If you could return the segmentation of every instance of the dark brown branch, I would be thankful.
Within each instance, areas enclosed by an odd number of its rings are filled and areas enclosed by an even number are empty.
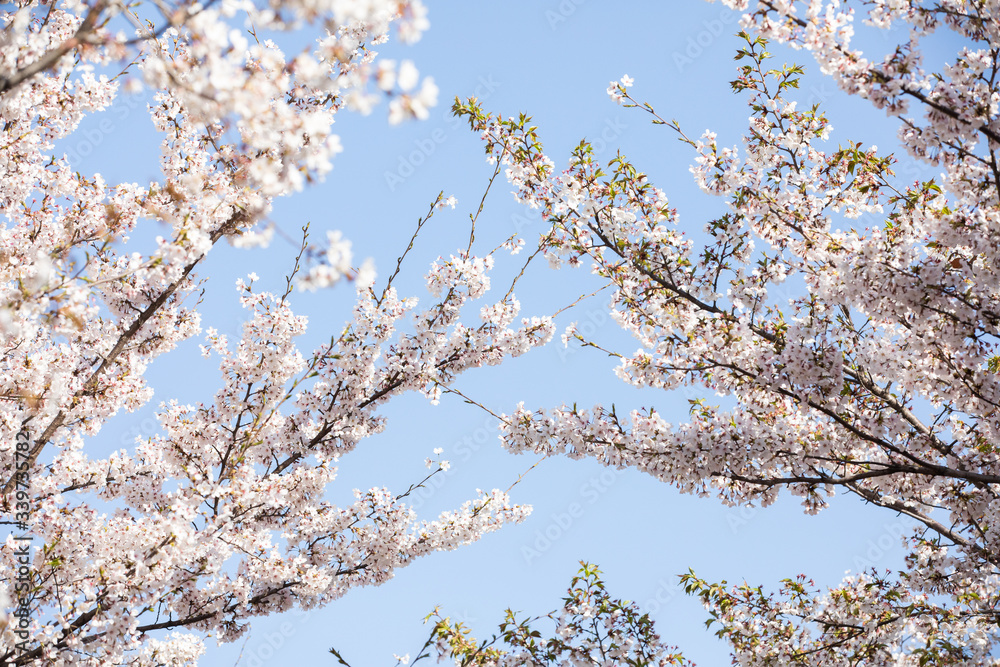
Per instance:
[[[203,260],[207,253],[201,255],[186,265],[180,277],[172,283],[152,302],[144,309],[120,337],[110,352],[104,356],[100,365],[87,380],[82,388],[73,395],[75,399],[92,394],[96,391],[101,376],[115,362],[138,332],[156,313],[182,285],[197,265]],[[28,467],[33,466],[47,443],[52,440],[56,432],[65,422],[67,415],[66,410],[60,410],[36,439],[28,456]],[[218,229],[211,233],[210,240],[213,245],[234,225],[245,221],[246,214],[240,211]],[[0,495],[8,496],[16,485],[16,474],[12,473],[0,491]]]
[[[62,57],[89,40],[102,12],[106,9],[109,3],[105,0],[99,0],[88,12],[77,31],[68,39],[54,49],[44,54],[41,58],[6,77],[0,74],[0,95],[9,92],[28,79],[39,73],[55,66]]]

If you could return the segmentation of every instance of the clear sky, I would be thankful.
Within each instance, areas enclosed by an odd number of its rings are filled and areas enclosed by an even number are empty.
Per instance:
[[[608,82],[627,73],[636,80],[633,92],[694,136],[711,127],[725,146],[741,138],[750,111],[728,84],[735,77],[738,19],[721,5],[694,1],[601,3],[591,0],[476,2],[428,0],[431,28],[415,46],[383,45],[382,54],[411,60],[441,88],[439,103],[427,121],[389,127],[383,105],[369,117],[342,114],[336,123],[344,148],[326,182],[276,204],[272,218],[291,237],[308,221],[315,239],[336,228],[352,241],[357,258],[373,257],[382,280],[389,274],[420,216],[439,191],[458,197],[458,208],[440,211],[421,236],[397,284],[403,294],[426,298],[422,277],[431,259],[465,246],[468,214],[477,205],[492,169],[484,160],[480,140],[447,113],[453,97],[476,95],[491,112],[531,114],[550,155],[561,170],[573,146],[586,136],[606,161],[620,148],[679,208],[681,225],[697,238],[704,223],[723,210],[724,202],[701,194],[687,170],[694,156],[668,129],[651,126],[643,113],[618,107],[605,95]],[[556,609],[580,558],[599,564],[613,595],[636,601],[653,613],[661,635],[701,665],[728,664],[726,646],[703,626],[708,613],[676,587],[677,575],[692,567],[702,578],[776,586],[780,579],[805,572],[821,584],[832,584],[858,565],[897,568],[902,521],[844,496],[819,516],[807,517],[790,497],[765,510],[724,508],[717,500],[687,497],[641,474],[608,470],[592,463],[555,459],[537,466],[511,491],[515,501],[534,505],[531,518],[454,552],[432,555],[402,570],[382,588],[355,590],[327,608],[257,620],[246,642],[217,646],[210,640],[205,665],[334,665],[333,645],[354,665],[393,665],[392,653],[415,653],[429,630],[420,620],[436,606],[471,625],[479,637],[491,634],[508,606],[534,615]],[[439,446],[454,468],[413,500],[426,519],[475,496],[475,489],[506,488],[537,459],[507,454],[499,445],[493,418],[449,396],[433,407],[418,395],[392,401],[386,431],[344,459],[334,498],[350,499],[351,489],[384,485],[399,493],[427,473],[422,462]],[[511,412],[520,401],[533,408],[616,403],[623,410],[653,405],[673,422],[685,420],[687,395],[631,390],[612,375],[613,361],[592,349],[563,348],[557,338],[548,346],[502,366],[468,373],[458,387],[497,412]],[[202,360],[193,341],[152,365],[149,378],[157,393],[148,409],[113,420],[93,443],[95,456],[153,432],[152,410],[161,400],[210,400],[218,385],[216,362]],[[252,271],[275,290],[282,286],[297,247],[278,236],[266,252],[217,248],[199,275],[208,279],[204,324],[235,336],[243,319],[233,282]],[[157,178],[156,141],[143,106],[121,101],[119,106],[88,120],[83,131],[109,117],[116,128],[78,159],[82,170],[100,171],[110,183]],[[847,99],[820,75],[810,55],[775,49],[778,62],[796,60],[810,71],[798,96],[801,105],[823,102],[834,127],[832,146],[852,140],[894,146],[894,124],[861,100]],[[525,316],[549,314],[596,285],[586,269],[551,271],[541,262],[531,270],[518,291]],[[539,217],[515,204],[505,182],[498,182],[476,231],[483,252],[516,231],[531,241],[542,229]],[[341,330],[350,313],[354,290],[348,285],[294,297],[296,312],[310,316],[310,332],[299,343],[304,351]],[[608,318],[606,298],[598,296],[559,317],[560,330],[571,321],[598,340],[629,353],[637,346]],[[911,180],[935,175],[913,165],[897,170]],[[494,279],[510,275],[512,264],[501,266]],[[889,43],[874,37],[865,42],[876,49]]]

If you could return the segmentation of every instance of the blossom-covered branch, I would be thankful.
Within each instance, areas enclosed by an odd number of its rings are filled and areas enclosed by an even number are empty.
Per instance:
[[[223,238],[240,247],[265,244],[274,230],[265,222],[274,198],[288,195],[327,175],[341,146],[331,124],[344,109],[364,113],[387,97],[390,122],[426,116],[437,88],[410,63],[380,60],[372,47],[386,41],[395,25],[403,42],[413,42],[428,24],[420,1],[302,2],[113,3],[109,2],[22,3],[16,12],[1,13],[0,86],[0,207],[5,219],[0,234],[0,464],[3,520],[36,541],[28,550],[11,534],[0,557],[0,665],[189,665],[197,662],[205,635],[229,642],[247,631],[251,617],[329,603],[354,586],[380,584],[417,557],[470,542],[528,513],[497,489],[429,520],[418,518],[402,493],[379,487],[356,491],[353,503],[335,504],[328,499],[342,457],[385,426],[381,408],[399,394],[417,391],[436,401],[442,387],[468,369],[497,363],[551,339],[549,318],[521,318],[512,292],[485,304],[494,257],[468,249],[437,261],[425,278],[433,300],[418,311],[416,298],[402,298],[391,284],[376,298],[372,266],[355,267],[348,243],[332,232],[325,251],[304,243],[283,295],[259,291],[254,273],[237,284],[248,317],[238,342],[200,324],[197,269]],[[159,181],[108,185],[100,175],[81,173],[55,145],[78,129],[85,116],[111,107],[125,85],[131,95],[146,92],[153,126],[160,136]],[[204,336],[203,354],[219,360],[220,387],[209,404],[162,403],[158,409],[159,432],[127,449],[96,457],[87,445],[118,412],[138,410],[153,396],[144,374],[153,361],[194,336]],[[293,342],[307,327],[287,298],[293,285],[315,290],[343,278],[354,280],[358,300],[349,326],[316,351],[302,353]],[[318,32],[314,45],[293,56],[258,34]],[[131,237],[153,222],[165,230],[150,248]],[[471,308],[483,308],[474,325],[466,323]]]
[[[621,414],[614,408],[519,410],[506,417],[503,436],[509,450],[595,458],[606,465],[640,469],[686,492],[718,496],[728,504],[770,505],[783,490],[802,497],[806,512],[820,512],[838,489],[921,522],[908,540],[907,568],[893,581],[876,572],[855,573],[825,595],[794,579],[778,604],[755,589],[728,591],[691,579],[719,620],[740,664],[992,664],[1000,603],[997,511],[1000,495],[1000,429],[998,247],[998,173],[995,153],[999,98],[996,3],[868,2],[868,22],[879,29],[901,22],[911,37],[881,63],[871,63],[850,47],[853,2],[726,2],[746,11],[734,91],[746,97],[752,115],[741,146],[723,147],[711,131],[694,140],[632,95],[629,76],[608,87],[613,101],[648,112],[695,150],[694,178],[704,192],[728,199],[729,212],[704,224],[704,243],[686,236],[664,193],[622,156],[600,166],[586,141],[574,151],[568,169],[558,174],[527,118],[494,118],[472,100],[454,107],[484,139],[491,160],[502,161],[519,200],[540,210],[551,226],[543,241],[552,266],[589,264],[612,289],[611,314],[641,345],[633,354],[619,353],[618,377],[635,386],[663,390],[697,387],[726,398],[723,405],[692,398],[689,422],[671,425],[653,408]],[[892,170],[898,158],[854,141],[828,150],[832,127],[818,106],[801,110],[794,98],[802,68],[769,66],[768,39],[809,50],[842,87],[895,115],[906,116],[905,97],[920,100],[924,118],[901,117],[900,141],[913,159],[927,160],[944,169],[940,181],[901,182]],[[952,28],[967,42],[941,75],[919,68],[920,38],[936,27]],[[572,327],[563,338],[582,338]]]

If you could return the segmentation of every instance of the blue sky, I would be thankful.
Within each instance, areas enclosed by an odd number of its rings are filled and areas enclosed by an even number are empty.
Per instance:
[[[383,280],[390,272],[419,218],[440,190],[459,199],[458,209],[439,211],[419,239],[396,286],[405,294],[424,297],[422,277],[430,260],[466,245],[468,213],[476,206],[491,172],[478,138],[448,113],[452,98],[477,95],[488,110],[509,115],[528,112],[559,169],[582,137],[593,140],[599,157],[608,160],[619,148],[666,193],[680,212],[681,226],[697,237],[704,223],[724,210],[724,202],[701,194],[688,171],[694,155],[665,128],[651,126],[643,113],[618,107],[605,94],[609,81],[627,73],[637,81],[632,92],[694,136],[711,127],[725,146],[739,142],[750,110],[731,90],[739,19],[721,5],[696,1],[601,3],[593,1],[429,2],[431,28],[415,46],[383,45],[385,56],[411,59],[440,86],[439,105],[425,122],[389,127],[383,106],[369,117],[342,114],[336,123],[344,148],[326,182],[276,204],[271,219],[292,237],[308,221],[315,239],[336,228],[353,242],[356,258],[373,257]],[[857,565],[897,568],[901,559],[897,536],[906,522],[844,496],[817,517],[805,516],[793,498],[765,510],[725,508],[717,500],[692,498],[633,471],[609,471],[593,463],[555,459],[537,466],[512,490],[513,500],[535,506],[531,518],[455,552],[432,555],[401,571],[382,588],[355,590],[327,608],[258,620],[245,643],[216,646],[211,639],[204,665],[334,665],[333,645],[355,666],[393,664],[392,653],[415,653],[427,635],[421,620],[435,606],[468,622],[480,637],[491,634],[508,606],[535,615],[556,609],[580,558],[599,564],[613,595],[636,601],[652,611],[663,637],[700,665],[728,664],[726,646],[703,627],[707,612],[677,589],[677,575],[692,567],[703,578],[776,586],[780,579],[805,572],[821,584],[833,584]],[[537,458],[505,454],[496,438],[495,419],[449,396],[433,407],[418,395],[392,402],[387,430],[344,459],[334,498],[349,498],[350,489],[384,485],[399,493],[426,473],[422,461],[440,446],[454,468],[414,500],[427,519],[474,496],[476,488],[508,488]],[[520,400],[534,408],[614,402],[621,409],[654,406],[672,422],[685,420],[687,396],[630,389],[612,376],[613,361],[593,350],[563,349],[557,340],[504,366],[470,372],[458,387],[497,412],[511,412]],[[218,386],[215,363],[202,360],[193,341],[153,365],[148,376],[157,393],[148,409],[114,420],[93,443],[95,455],[153,433],[152,409],[162,400],[209,400]],[[267,251],[217,248],[199,275],[208,279],[204,324],[235,335],[243,319],[233,282],[253,270],[273,289],[281,288],[297,248],[277,237]],[[78,163],[84,171],[100,171],[110,183],[157,178],[157,142],[143,107],[126,101],[87,122],[83,132],[108,118],[114,127]],[[894,124],[861,100],[844,98],[807,55],[775,48],[776,62],[796,60],[807,67],[799,105],[823,102],[834,127],[831,146],[851,140],[894,147]],[[549,314],[596,285],[586,269],[551,271],[541,262],[530,271],[518,291],[525,316]],[[483,250],[519,231],[530,241],[542,229],[539,217],[514,202],[505,183],[499,181],[476,230]],[[339,331],[350,314],[354,290],[343,286],[293,297],[296,312],[310,316],[310,331],[299,343],[305,351]],[[593,337],[628,353],[637,345],[617,330],[607,313],[606,298],[598,296],[560,317],[560,330],[572,320]],[[897,170],[909,180],[934,176],[926,167],[905,165]],[[888,48],[888,40],[864,37],[873,50]],[[514,264],[501,266],[493,280],[509,273]]]

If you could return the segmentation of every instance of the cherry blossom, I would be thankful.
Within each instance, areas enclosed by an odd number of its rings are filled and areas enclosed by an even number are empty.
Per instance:
[[[574,151],[565,170],[558,172],[527,117],[494,117],[472,99],[453,107],[485,141],[491,163],[501,164],[518,200],[541,211],[550,228],[541,237],[551,267],[588,263],[611,291],[610,314],[638,343],[635,351],[605,349],[598,340],[585,342],[618,358],[617,377],[636,387],[687,392],[691,419],[672,424],[653,407],[630,410],[618,407],[534,409],[520,405],[501,425],[508,450],[593,458],[608,466],[636,468],[687,493],[717,497],[727,505],[770,506],[782,492],[800,497],[806,513],[822,512],[840,491],[916,521],[918,528],[905,537],[906,561],[901,572],[850,572],[842,583],[823,591],[804,576],[790,577],[775,594],[747,585],[728,588],[686,574],[687,592],[701,597],[741,665],[807,664],[996,665],[1000,569],[998,534],[1000,405],[997,275],[1000,167],[998,163],[1000,6],[995,2],[727,0],[725,5],[745,12],[734,89],[750,106],[749,126],[742,140],[726,146],[713,131],[694,138],[635,98],[625,77],[607,90],[614,101],[643,113],[676,134],[694,152],[693,177],[704,193],[726,199],[728,212],[703,224],[705,242],[692,240],[666,195],[622,155],[600,165],[585,141]],[[809,52],[841,88],[899,119],[899,141],[908,156],[942,169],[939,180],[906,182],[892,172],[899,157],[838,136],[819,107],[802,108],[796,99],[801,66],[772,66],[768,49],[777,42]],[[904,37],[884,58],[869,60],[852,45],[856,10],[870,27]],[[960,45],[954,59],[936,72],[922,65],[920,43],[934,30],[948,30]],[[571,326],[563,340],[582,336]]]
[[[403,42],[414,42],[428,25],[420,0],[164,3],[95,2],[24,3],[1,14],[0,111],[5,130],[0,152],[0,291],[0,338],[3,344],[0,465],[4,522],[22,522],[17,534],[31,536],[21,590],[18,538],[10,534],[0,555],[0,665],[190,665],[198,661],[206,637],[232,642],[247,632],[253,617],[328,604],[354,587],[382,584],[417,557],[469,543],[530,511],[491,489],[435,517],[417,517],[403,489],[356,489],[352,503],[334,504],[325,493],[337,483],[340,458],[385,427],[382,407],[399,394],[418,391],[434,402],[460,373],[525,353],[553,336],[550,318],[518,318],[514,293],[489,299],[491,257],[467,249],[437,262],[426,277],[434,296],[427,304],[397,294],[391,274],[379,290],[370,260],[357,266],[347,239],[332,231],[321,248],[305,240],[284,294],[260,291],[256,273],[238,281],[235,292],[247,315],[241,335],[231,338],[203,325],[197,307],[198,267],[221,239],[242,247],[266,245],[275,229],[265,221],[273,201],[327,176],[342,145],[331,127],[341,111],[366,112],[387,97],[391,122],[426,115],[437,88],[410,63],[381,63],[374,48],[396,31]],[[161,139],[158,182],[110,185],[98,174],[80,173],[54,145],[77,130],[86,115],[109,107],[124,89],[147,91],[151,120]],[[141,408],[153,395],[144,375],[152,362],[192,337],[219,371],[214,400],[191,405],[168,400],[158,406],[159,432],[104,457],[86,445],[116,414]],[[317,350],[300,350],[295,343],[308,324],[288,303],[292,287],[316,288],[353,279],[357,299],[350,325]],[[313,32],[314,46],[292,54],[257,34]],[[129,238],[145,220],[161,223],[162,235],[141,251]],[[466,303],[492,314],[468,325],[459,317]],[[24,623],[7,609],[25,608]]]

